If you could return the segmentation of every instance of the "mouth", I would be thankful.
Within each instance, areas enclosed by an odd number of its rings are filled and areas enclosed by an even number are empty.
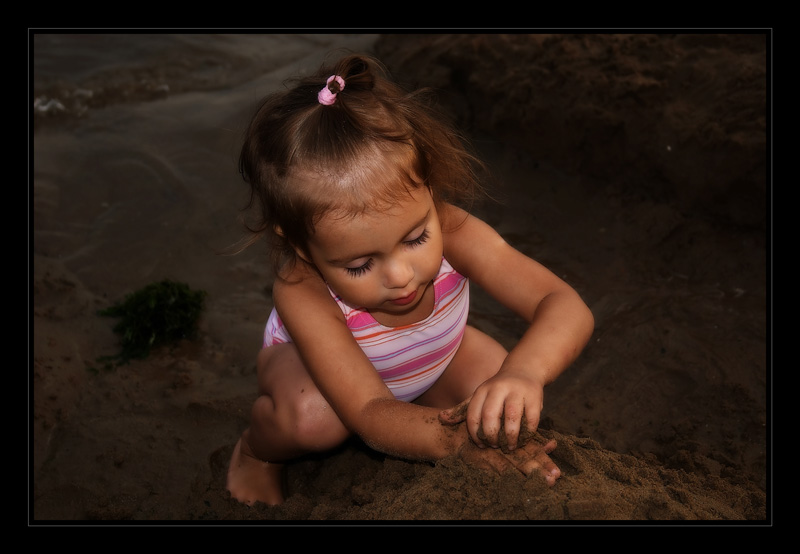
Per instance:
[[[403,306],[413,302],[417,294],[417,291],[413,291],[408,295],[404,297],[392,300],[391,301],[392,304]]]

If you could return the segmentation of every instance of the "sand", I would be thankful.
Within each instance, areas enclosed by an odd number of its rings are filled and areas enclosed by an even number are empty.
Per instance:
[[[452,459],[433,464],[404,461],[371,451],[356,439],[334,452],[298,461],[288,469],[289,496],[283,506],[244,506],[230,499],[224,487],[227,464],[255,397],[255,356],[270,303],[268,266],[258,248],[237,257],[216,256],[217,235],[233,236],[238,206],[229,193],[208,192],[206,203],[174,202],[163,189],[191,186],[182,173],[142,187],[159,216],[141,229],[169,228],[167,239],[139,244],[156,231],[126,232],[111,211],[129,194],[110,186],[76,208],[56,184],[56,175],[79,175],[74,159],[59,153],[57,145],[80,133],[110,136],[140,122],[100,127],[84,120],[37,126],[34,151],[31,299],[29,523],[266,523],[271,524],[435,521],[441,523],[643,522],[733,522],[762,525],[772,522],[770,310],[771,184],[767,174],[767,37],[763,35],[589,35],[389,35],[374,42],[375,53],[405,82],[436,87],[445,110],[467,130],[492,169],[496,201],[484,202],[475,210],[515,246],[556,271],[577,289],[595,314],[596,329],[588,347],[570,369],[546,389],[541,433],[559,443],[552,456],[564,474],[553,488],[518,473],[493,474]],[[168,276],[211,292],[197,340],[159,349],[146,358],[109,371],[91,371],[98,356],[112,353],[118,345],[112,321],[95,313],[137,289]],[[510,347],[521,334],[523,323],[475,290],[470,321]],[[220,137],[187,129],[185,134],[214,153],[208,169],[242,194],[235,165],[237,132]],[[233,127],[244,123],[254,97],[237,112]],[[120,179],[143,179],[147,173],[131,167]],[[146,255],[171,253],[168,263]]]

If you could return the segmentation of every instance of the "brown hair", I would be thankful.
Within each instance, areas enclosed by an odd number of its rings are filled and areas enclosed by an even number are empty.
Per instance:
[[[305,252],[316,221],[334,209],[343,216],[357,214],[367,209],[385,207],[413,189],[423,186],[429,187],[437,206],[446,201],[462,205],[472,200],[481,189],[475,170],[483,165],[468,149],[466,141],[431,107],[425,90],[407,92],[388,78],[388,73],[380,62],[365,55],[348,55],[331,67],[322,66],[315,75],[294,79],[294,86],[266,97],[247,128],[239,162],[239,171],[252,190],[247,208],[255,211],[255,220],[246,226],[252,234],[245,247],[263,236],[270,241],[276,271],[284,262],[296,262],[295,247]],[[341,89],[335,80],[326,86],[337,97],[332,105],[323,105],[316,97],[331,75],[342,76],[345,86]]]

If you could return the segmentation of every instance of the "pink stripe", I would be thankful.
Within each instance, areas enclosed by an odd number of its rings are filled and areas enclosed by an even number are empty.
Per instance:
[[[430,387],[450,363],[463,337],[469,302],[469,285],[467,280],[459,274],[443,259],[440,271],[434,282],[434,310],[427,318],[414,324],[393,328],[383,326],[365,309],[348,307],[331,289],[331,294],[341,308],[351,332],[395,397],[405,401],[412,401]],[[264,346],[291,341],[291,337],[274,309],[265,328]]]
[[[354,334],[359,331],[379,325],[372,315],[367,312],[358,310],[360,311],[356,311],[350,312],[347,317],[347,325]]]
[[[468,286],[467,281],[462,279],[457,275],[452,275],[453,279],[444,279],[442,286],[435,282],[436,309],[426,319],[420,322],[404,326],[393,328],[386,327],[377,322],[372,315],[367,312],[358,312],[351,320],[357,322],[362,326],[351,324],[350,314],[347,318],[349,327],[359,342],[389,334],[395,336],[404,329],[418,328],[423,329],[437,324],[444,318],[443,314],[451,307],[452,303],[458,299],[458,293],[464,287]],[[381,329],[367,336],[366,331],[371,328]],[[370,346],[381,344],[379,340],[369,343]],[[453,299],[448,298],[454,292],[456,293]],[[460,288],[459,284],[464,284]],[[360,323],[364,319],[365,323]]]
[[[435,282],[436,298],[443,298],[451,291],[458,288],[458,286],[462,281],[459,275],[454,272],[451,272],[444,275],[442,279]]]
[[[409,373],[411,373],[428,364],[447,357],[452,352],[457,348],[465,332],[461,330],[456,337],[443,346],[436,350],[428,353],[426,355],[409,360],[395,367],[378,370],[382,378],[387,379],[394,378]]]
[[[387,368],[387,362],[394,358],[407,357],[406,354],[415,350],[434,348],[456,330],[460,322],[466,315],[463,308],[459,313],[455,313],[455,306],[435,320],[428,321],[426,326],[408,333],[385,338],[374,344],[363,341],[362,348],[379,349],[382,354],[373,353],[368,357],[377,365]],[[394,350],[390,348],[392,341],[401,341],[401,348]],[[419,337],[412,341],[410,335],[418,335]],[[403,342],[408,346],[402,347]],[[450,324],[445,328],[443,324]]]

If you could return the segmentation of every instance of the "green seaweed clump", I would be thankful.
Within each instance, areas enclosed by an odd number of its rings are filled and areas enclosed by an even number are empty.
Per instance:
[[[121,336],[122,350],[118,356],[102,358],[106,360],[113,359],[125,364],[132,359],[142,359],[147,357],[152,349],[159,346],[173,344],[183,339],[193,340],[197,337],[199,319],[204,308],[207,292],[201,290],[193,291],[187,284],[168,280],[163,280],[149,285],[125,297],[123,301],[103,310],[98,311],[99,315],[121,318],[112,330]]]

